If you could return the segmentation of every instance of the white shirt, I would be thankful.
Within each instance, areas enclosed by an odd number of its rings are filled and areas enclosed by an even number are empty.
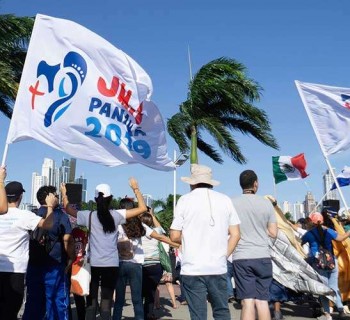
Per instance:
[[[158,240],[150,237],[153,231],[154,231],[159,234],[163,234],[163,230],[161,227],[157,227],[153,229],[146,225],[146,224],[142,223],[142,224],[146,231],[146,235],[142,237],[142,244],[144,252],[145,259],[144,264],[160,263],[159,256]]]
[[[133,259],[125,260],[119,260],[121,261],[125,261],[135,263],[143,264],[144,260],[144,252],[143,250],[141,238],[128,238],[122,226],[120,224],[118,227],[118,239],[127,238],[132,242],[133,246],[134,255]]]
[[[118,227],[119,224],[124,224],[126,221],[126,210],[122,209],[123,210],[109,210],[114,220],[116,228],[115,232],[111,233],[106,233],[103,231],[103,227],[98,218],[96,211],[92,212],[91,221],[90,240],[90,258],[91,266],[102,267],[119,267],[119,259],[117,247]],[[77,215],[77,219],[78,225],[89,227],[89,217],[90,211],[78,211]]]
[[[17,209],[19,208],[9,207],[7,213],[0,216],[0,272],[6,272],[25,273],[27,269],[29,254],[29,235],[28,231],[35,229],[42,218],[30,211]]]
[[[226,258],[228,242],[228,230],[230,225],[236,225],[240,223],[237,213],[229,197],[210,189],[204,188],[197,188],[180,198],[176,206],[174,218],[170,229],[182,231],[182,251],[181,274],[186,275],[206,275],[223,274],[227,272],[227,258]]]

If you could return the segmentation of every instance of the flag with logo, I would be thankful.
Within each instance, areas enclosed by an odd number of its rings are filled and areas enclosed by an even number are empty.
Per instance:
[[[273,173],[276,184],[286,180],[294,180],[306,178],[308,175],[305,170],[307,165],[304,155],[304,152],[293,157],[289,156],[272,156],[273,169]]]
[[[164,122],[155,104],[149,100],[153,90],[151,79],[141,66],[129,56],[95,33],[74,22],[37,14],[29,46],[7,139],[7,144],[28,139],[35,139],[75,157],[109,166],[115,166],[126,164],[139,163],[158,170],[174,170],[174,164],[168,156]]]
[[[343,170],[338,174],[336,178],[338,182],[340,188],[341,187],[342,187],[350,185],[350,167],[346,166],[344,166]],[[336,184],[334,182],[330,190],[333,190],[337,188]]]
[[[350,136],[349,132],[350,124],[350,88],[335,87],[310,83],[304,83],[299,81],[295,81],[298,90],[304,106],[322,150],[325,155],[329,155],[344,151],[350,148]]]

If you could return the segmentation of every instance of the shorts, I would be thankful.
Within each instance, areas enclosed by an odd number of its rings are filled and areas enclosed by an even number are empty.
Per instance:
[[[248,299],[269,300],[269,288],[272,281],[272,265],[271,258],[261,258],[259,259],[249,259],[233,260],[233,267],[234,265],[233,272],[235,281],[237,296],[239,300]]]

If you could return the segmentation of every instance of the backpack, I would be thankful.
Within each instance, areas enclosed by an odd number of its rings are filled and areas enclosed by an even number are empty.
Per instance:
[[[52,239],[49,234],[49,230],[44,229],[37,226],[34,230],[30,232],[30,238],[31,246],[36,248],[42,252],[44,251],[47,255],[48,254],[50,253],[57,242],[62,240],[63,231],[61,229],[61,218],[60,216],[59,223],[59,235]],[[44,220],[46,217],[46,212],[43,216]]]
[[[324,232],[322,232],[322,236],[319,232],[320,241],[319,244],[319,249],[318,254],[317,252],[315,256],[316,264],[317,268],[325,270],[333,270],[335,267],[335,262],[334,257],[331,251],[325,248],[325,241]],[[312,234],[316,235],[313,231]]]
[[[135,255],[132,241],[128,238],[122,227],[123,226],[118,226],[118,237],[117,246],[119,258],[121,260],[129,260],[133,259]],[[121,238],[119,238],[119,234],[121,234]]]

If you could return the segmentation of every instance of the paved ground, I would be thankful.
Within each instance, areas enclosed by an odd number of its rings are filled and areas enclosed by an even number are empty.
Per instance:
[[[160,289],[160,300],[161,308],[155,311],[156,316],[160,318],[165,320],[169,319],[180,320],[185,320],[190,319],[187,305],[179,305],[178,309],[173,309],[171,305],[169,296],[165,286],[161,284]],[[285,320],[315,319],[313,316],[313,312],[309,304],[297,305],[293,303],[287,303],[282,306],[282,311]],[[134,319],[133,309],[130,294],[129,288],[127,288],[126,300],[126,304],[123,310],[123,320],[130,320]],[[240,305],[235,302],[230,304],[231,319],[239,319],[240,315]],[[210,304],[208,302],[208,319],[212,320]],[[77,320],[75,312],[75,307],[72,303],[73,313],[73,320]],[[179,287],[176,285],[174,285],[176,295],[179,295]],[[337,313],[333,314],[333,319],[337,319]],[[72,301],[73,304],[73,298]]]

